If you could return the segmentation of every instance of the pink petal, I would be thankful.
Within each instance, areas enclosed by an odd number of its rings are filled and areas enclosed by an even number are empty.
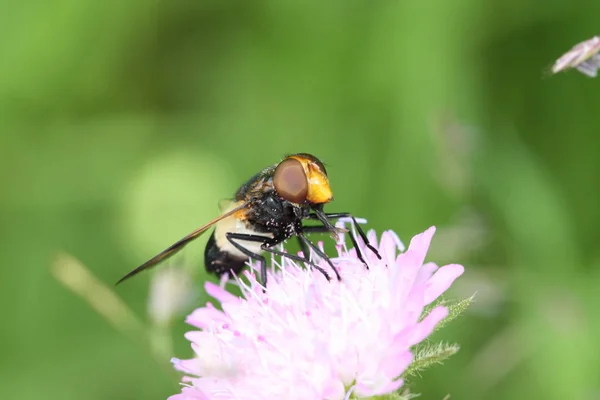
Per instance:
[[[216,309],[209,303],[206,307],[197,309],[192,312],[186,319],[186,323],[196,327],[204,329],[209,327],[217,323],[225,323],[229,322],[229,318],[221,311]]]
[[[218,300],[222,303],[227,302],[238,302],[242,299],[231,294],[222,288],[215,284],[211,282],[205,282],[205,288],[208,294]]]
[[[219,344],[219,338],[215,335],[207,331],[189,331],[184,334],[184,337],[193,344],[198,344],[204,346],[208,345],[213,346]]]
[[[399,274],[405,287],[413,285],[418,273],[422,266],[424,261],[433,235],[435,231],[435,227],[432,227],[424,232],[413,237],[407,251],[398,255],[396,261],[397,269],[392,275],[392,280],[395,274]]]
[[[430,262],[425,264],[420,268],[415,281],[415,285],[419,285],[423,284],[429,280],[433,274],[439,268],[436,263]]]
[[[395,235],[392,231],[385,231],[381,237],[381,241],[379,247],[379,252],[385,262],[388,266],[393,264],[396,257],[397,249],[397,244],[396,240]]]
[[[196,388],[185,387],[182,389],[182,393],[178,394],[168,397],[168,400],[210,400],[206,395]]]
[[[376,230],[370,229],[367,234],[367,238],[370,244],[376,244],[377,242],[377,235],[375,231]]]
[[[328,383],[327,382],[322,390],[321,396],[322,398],[333,399],[339,398],[344,395],[345,391],[344,386],[340,380],[330,379]]]
[[[411,326],[417,322],[420,318],[423,312],[424,306],[423,300],[424,298],[425,289],[424,285],[416,285],[418,286],[413,286],[407,298],[406,299],[402,308],[403,319],[403,323],[407,326]]]
[[[409,253],[413,253],[417,257],[416,260],[421,260],[416,263],[422,265],[424,261],[431,242],[433,236],[436,230],[435,225],[424,231],[424,232],[413,237],[410,243],[406,254]]]
[[[404,244],[397,234],[393,231],[391,230],[389,231],[393,237],[397,247],[401,252],[403,252],[407,249],[406,248]]]
[[[463,274],[465,268],[461,265],[455,264],[451,264],[442,267],[427,281],[424,299],[425,305],[429,304],[435,300],[450,287],[456,278]]]
[[[440,306],[435,308],[419,323],[415,326],[409,339],[409,346],[411,346],[421,342],[432,332],[436,325],[448,315],[448,309],[442,306]]]
[[[402,349],[400,354],[394,357],[390,357],[390,362],[389,360],[388,365],[384,365],[383,368],[384,373],[392,379],[399,377],[408,367],[413,360],[413,356],[411,352],[406,349]]]
[[[375,390],[369,385],[358,383],[354,386],[354,394],[359,397],[370,397],[393,392],[400,388],[404,383],[402,379],[399,379],[395,381],[391,381],[383,386]]]
[[[384,386],[379,390],[373,393],[373,395],[377,396],[378,395],[382,395],[394,392],[401,388],[404,383],[403,379],[397,379],[397,380],[389,382],[388,384]]]
[[[182,360],[175,358],[171,358],[171,362],[176,369],[182,372],[193,375],[197,375],[198,373],[197,369],[198,365],[197,359]]]

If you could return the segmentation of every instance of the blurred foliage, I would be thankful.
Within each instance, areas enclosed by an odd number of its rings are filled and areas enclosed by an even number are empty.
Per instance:
[[[372,229],[394,229],[404,240],[434,224],[440,227],[430,257],[437,262],[460,262],[468,269],[452,292],[458,299],[479,292],[470,311],[442,333],[441,339],[461,344],[461,351],[442,367],[431,368],[411,389],[427,399],[442,399],[449,392],[455,399],[600,399],[600,353],[595,350],[600,324],[598,220],[600,216],[599,82],[574,72],[548,77],[543,70],[574,44],[597,34],[600,2],[460,0],[307,3],[290,1],[227,2],[196,0],[149,1],[29,0],[0,3],[0,230],[2,328],[0,332],[0,397],[32,399],[160,399],[178,391],[177,375],[169,375],[142,344],[118,332],[82,300],[59,284],[50,273],[50,263],[59,250],[72,254],[108,285],[151,255],[216,214],[218,199],[229,197],[243,180],[288,152],[307,151],[326,161],[336,198],[329,210],[350,211],[369,220]],[[150,273],[117,288],[117,292],[141,319],[146,319]],[[185,358],[191,353],[182,335],[187,329],[180,315],[173,324],[175,355]],[[203,240],[186,251],[201,286]]]

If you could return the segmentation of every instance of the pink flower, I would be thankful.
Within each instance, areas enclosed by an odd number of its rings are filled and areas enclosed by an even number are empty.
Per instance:
[[[404,247],[393,231],[384,232],[378,246],[382,261],[361,244],[369,269],[357,259],[355,249],[346,250],[344,246],[338,246],[338,258],[332,258],[342,277],[341,283],[334,279],[329,282],[318,271],[302,268],[284,258],[282,267],[270,273],[266,294],[251,273],[247,273],[250,284],[238,281],[244,297],[239,299],[213,283],[206,283],[206,291],[221,303],[223,311],[218,310],[210,303],[196,310],[187,318],[187,322],[201,330],[186,333],[186,338],[191,341],[196,358],[188,360],[173,359],[174,367],[188,375],[182,379],[186,385],[180,394],[172,396],[170,400],[205,399],[267,400],[344,399],[380,395],[398,390],[404,384],[400,377],[413,359],[411,347],[425,339],[448,313],[444,306],[435,307],[423,318],[424,307],[436,300],[465,269],[460,265],[448,265],[438,268],[434,263],[423,263],[436,228],[433,227],[413,238],[407,251],[398,254]],[[377,244],[377,236],[371,230],[368,241]],[[321,261],[320,266],[327,270],[328,265]]]

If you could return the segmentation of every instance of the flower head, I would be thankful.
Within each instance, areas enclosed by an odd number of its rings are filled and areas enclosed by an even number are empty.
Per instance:
[[[464,270],[461,265],[447,265],[440,268],[434,264],[424,262],[435,228],[431,228],[414,237],[406,251],[397,236],[391,230],[383,233],[377,247],[382,259],[378,259],[363,243],[359,244],[368,265],[367,269],[357,256],[356,250],[338,246],[338,258],[331,258],[343,279],[327,281],[322,274],[310,268],[305,269],[284,258],[279,268],[270,272],[268,287],[265,293],[252,274],[248,273],[249,285],[238,279],[244,298],[237,298],[211,282],[206,284],[207,292],[222,304],[222,312],[209,303],[190,314],[186,322],[202,330],[187,333],[186,338],[191,341],[195,357],[189,360],[172,359],[175,367],[187,375],[183,380],[186,384],[181,393],[170,400],[199,399],[273,400],[278,399],[347,399],[351,396],[368,397],[397,391],[403,384],[402,375],[413,359],[411,347],[425,339],[448,313],[444,306],[436,306],[423,317],[424,309],[441,295]],[[369,243],[378,244],[374,232],[369,232]],[[323,262],[319,265],[325,269],[329,266]]]

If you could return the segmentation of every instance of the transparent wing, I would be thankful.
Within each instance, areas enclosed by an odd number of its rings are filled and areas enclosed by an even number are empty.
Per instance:
[[[248,207],[250,203],[249,202],[245,202],[214,219],[210,221],[206,224],[195,230],[178,241],[163,251],[147,261],[124,276],[116,283],[117,285],[139,273],[152,267],[169,258],[181,250],[186,245],[200,236],[216,223]]]
[[[234,202],[233,200],[229,199],[223,199],[218,202],[218,206],[221,213],[223,213],[227,211],[232,205]]]

